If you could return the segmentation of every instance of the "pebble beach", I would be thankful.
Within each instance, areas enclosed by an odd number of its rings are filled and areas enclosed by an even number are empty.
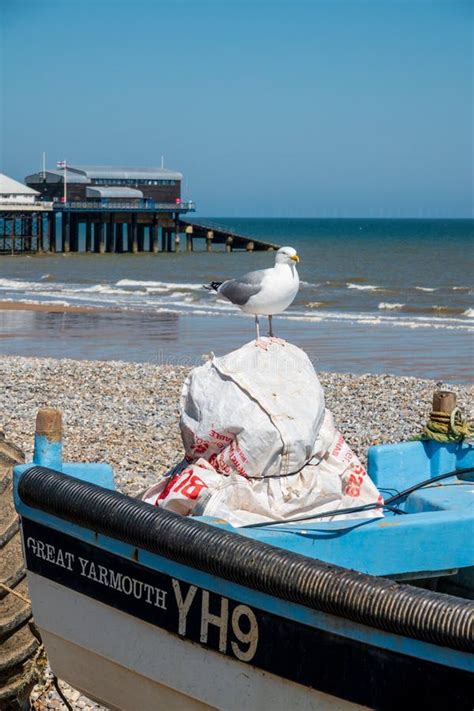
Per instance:
[[[6,438],[24,450],[27,460],[31,460],[36,411],[45,406],[60,408],[63,414],[64,440],[64,459],[68,461],[100,461],[109,463],[113,466],[117,488],[130,495],[136,495],[158,480],[183,454],[179,429],[179,395],[189,367],[113,361],[84,361],[60,359],[23,357],[0,357],[0,429],[4,430]],[[319,376],[325,391],[327,405],[333,412],[336,424],[364,462],[369,445],[405,440],[417,434],[428,417],[433,391],[438,386],[434,381],[403,376],[319,372]],[[35,689],[32,698],[35,709],[52,709],[64,707],[48,679]],[[467,416],[472,416],[473,386],[442,383],[443,387],[453,390],[457,394],[458,404]],[[73,709],[98,709],[102,708],[61,682],[61,688]]]
[[[40,359],[28,357],[0,357],[0,409],[1,414],[0,427],[4,429],[6,437],[24,450],[27,458],[31,460],[36,410],[46,406],[60,408],[63,414],[64,440],[64,460],[69,461],[101,461],[113,465],[117,489],[133,496],[154,483],[174,464],[182,459],[183,453],[179,429],[179,395],[189,367],[140,363]],[[365,461],[367,446],[407,439],[417,434],[429,415],[432,395],[437,385],[433,380],[387,375],[360,375],[320,372],[319,376],[325,392],[327,406],[332,410],[337,426],[361,459]],[[452,390],[457,394],[459,406],[472,417],[474,386],[443,383],[442,387]]]

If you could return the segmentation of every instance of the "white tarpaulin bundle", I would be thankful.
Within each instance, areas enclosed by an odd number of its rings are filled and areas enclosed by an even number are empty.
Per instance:
[[[184,515],[214,516],[225,519],[236,526],[269,520],[282,520],[380,501],[381,497],[358,459],[334,425],[332,415],[325,407],[322,387],[310,361],[302,350],[290,344],[271,343],[267,350],[256,347],[254,341],[221,358],[213,358],[190,373],[183,387],[180,424],[186,458],[161,481],[146,492],[144,500]],[[370,510],[356,515],[374,517],[382,512]]]

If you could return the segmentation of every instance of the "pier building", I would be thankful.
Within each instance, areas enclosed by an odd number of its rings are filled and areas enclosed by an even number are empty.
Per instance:
[[[26,177],[26,184],[35,190],[45,199],[62,202],[66,192],[66,199],[70,201],[81,201],[105,197],[110,200],[133,199],[149,199],[159,203],[178,203],[181,198],[182,173],[162,168],[99,166],[74,166],[68,164],[57,169],[38,172]]]
[[[13,179],[2,173],[0,173],[0,206],[30,206],[34,204],[39,196],[39,192]]]

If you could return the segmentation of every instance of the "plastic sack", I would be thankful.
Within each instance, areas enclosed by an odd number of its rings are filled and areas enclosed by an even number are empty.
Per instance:
[[[199,457],[204,458],[223,474],[237,473],[243,476],[264,476],[287,475],[298,470],[309,460],[324,417],[324,396],[321,384],[307,355],[300,349],[290,344],[283,345],[273,344],[266,350],[256,347],[254,341],[223,357],[211,359],[204,365],[193,370],[186,380],[182,391],[180,427],[187,461],[194,461]]]
[[[325,511],[380,501],[378,492],[358,459],[334,425],[331,413],[325,409],[323,390],[311,363],[303,351],[292,345],[271,344],[265,352],[252,342],[221,358],[214,358],[190,373],[183,387],[180,424],[186,457],[164,479],[145,493],[144,500],[183,515],[215,516],[227,520],[234,526],[269,520],[283,520]],[[382,513],[374,510],[357,515],[375,516]]]

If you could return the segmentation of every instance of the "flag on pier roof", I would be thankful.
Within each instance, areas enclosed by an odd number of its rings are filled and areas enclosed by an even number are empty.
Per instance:
[[[62,160],[64,161],[57,161],[57,168],[65,168],[66,166],[66,161]]]

